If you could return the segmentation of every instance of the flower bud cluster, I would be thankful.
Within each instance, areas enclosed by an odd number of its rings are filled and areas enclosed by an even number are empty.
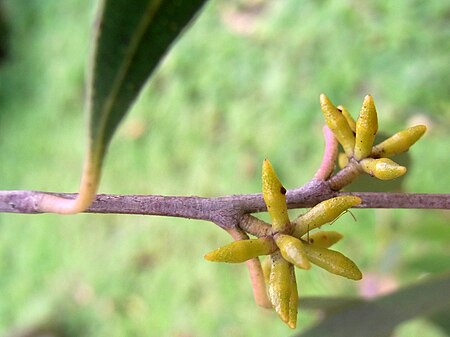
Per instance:
[[[360,280],[363,275],[354,262],[341,253],[328,248],[342,239],[342,235],[335,231],[313,230],[325,224],[332,222],[349,208],[359,205],[362,201],[359,197],[348,195],[335,197],[321,202],[304,214],[292,221],[289,219],[286,198],[286,191],[268,160],[264,160],[262,171],[262,185],[263,197],[272,221],[269,232],[261,237],[236,241],[219,248],[205,255],[205,259],[216,262],[237,263],[267,255],[262,265],[268,297],[274,309],[285,323],[292,328],[296,328],[297,318],[298,294],[296,277],[294,266],[307,271],[314,264],[334,274],[354,280]],[[328,127],[342,147],[344,151],[339,157],[340,168],[348,167],[344,182],[349,183],[363,171],[381,180],[394,179],[406,173],[406,168],[388,158],[406,151],[426,132],[425,125],[418,125],[399,132],[382,142],[374,146],[375,137],[378,131],[378,118],[373,99],[369,94],[365,98],[356,122],[346,108],[342,106],[336,107],[323,93],[320,97],[321,107]],[[330,184],[331,188],[339,190],[344,184],[340,183],[335,186]]]
[[[272,221],[270,235],[254,239],[239,240],[219,248],[205,255],[205,259],[216,262],[238,263],[264,255],[270,256],[263,265],[266,282],[268,297],[274,309],[285,323],[291,328],[295,328],[297,320],[298,297],[296,277],[294,266],[301,269],[308,270],[314,264],[332,273],[355,280],[361,279],[362,275],[355,263],[339,252],[329,249],[332,245],[342,239],[342,235],[334,231],[320,231],[309,233],[313,230],[336,219],[340,214],[348,209],[361,203],[361,199],[354,196],[340,196],[321,202],[306,213],[300,216],[291,222],[288,216],[288,211],[286,201],[286,190],[282,185],[269,161],[265,160],[263,164],[262,175],[262,187],[264,200]]]
[[[382,142],[374,146],[374,142],[378,129],[378,124],[377,111],[372,96],[367,95],[364,99],[358,119],[355,121],[351,115],[345,107],[341,106],[336,107],[323,93],[320,97],[321,106],[325,119],[327,125],[333,133],[345,152],[339,156],[339,165],[342,168],[348,165],[356,165],[359,170],[367,173],[381,180],[388,180],[397,178],[405,174],[407,170],[406,167],[400,165],[388,158],[407,151],[426,131],[426,126],[422,125],[414,126],[399,132]]]

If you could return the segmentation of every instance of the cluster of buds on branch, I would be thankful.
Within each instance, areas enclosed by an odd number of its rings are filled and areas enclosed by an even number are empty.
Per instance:
[[[324,201],[315,206],[305,214],[300,216],[291,222],[288,216],[285,191],[269,161],[265,160],[263,164],[262,177],[263,197],[272,220],[270,235],[254,239],[236,241],[215,250],[205,255],[208,261],[235,263],[242,262],[263,255],[270,255],[263,265],[269,298],[273,307],[283,321],[287,323],[291,328],[295,328],[297,319],[298,296],[294,266],[306,270],[310,269],[312,263],[327,270],[332,273],[356,280],[362,279],[362,275],[355,263],[342,254],[328,248],[341,239],[342,235],[334,231],[320,231],[310,234],[310,231],[332,221],[343,212],[353,206],[360,204],[361,199],[354,196],[341,196]]]
[[[88,212],[140,214],[174,216],[212,221],[230,233],[236,241],[207,254],[205,258],[211,261],[236,263],[245,261],[249,269],[256,303],[264,307],[274,308],[284,322],[292,328],[296,327],[298,299],[296,276],[294,266],[305,271],[314,264],[332,273],[354,280],[362,279],[362,274],[356,264],[342,254],[329,248],[343,237],[335,231],[314,230],[321,226],[334,221],[341,214],[351,207],[367,207],[370,203],[370,194],[357,192],[358,196],[338,192],[364,172],[383,180],[394,179],[406,173],[406,168],[392,161],[391,157],[406,151],[425,133],[426,127],[420,124],[399,132],[375,146],[374,141],[378,129],[377,112],[371,95],[365,97],[357,122],[344,107],[335,105],[324,95],[320,95],[320,103],[327,125],[324,129],[326,147],[322,163],[311,181],[304,186],[287,191],[282,185],[269,161],[265,160],[263,164],[262,181],[263,198],[259,195],[239,195],[216,198],[148,196],[129,196],[99,195]],[[0,211],[19,213],[37,213],[49,211],[48,205],[58,205],[59,200],[69,204],[76,200],[77,195],[31,191],[0,191]],[[416,195],[414,206],[423,206],[425,201],[428,208],[450,208],[448,195],[434,195],[439,201],[430,200],[430,195]],[[294,221],[289,220],[287,209],[307,206],[315,206]],[[268,224],[250,214],[264,209],[265,204],[273,223]],[[342,168],[333,174],[337,160]],[[342,145],[343,153],[338,157],[338,143]],[[267,255],[262,266],[259,256]],[[384,203],[383,207],[393,205]],[[408,195],[408,203],[412,200]],[[250,239],[249,234],[256,238]]]
[[[407,169],[388,158],[407,151],[426,131],[426,126],[422,125],[417,125],[401,131],[397,133],[380,143],[374,146],[375,137],[378,131],[378,121],[376,108],[372,96],[368,95],[365,97],[357,120],[356,122],[345,107],[341,106],[336,107],[323,93],[320,97],[321,108],[327,125],[343,148],[344,152],[339,155],[339,166],[343,170],[339,177],[345,175],[347,179],[342,179],[340,182],[331,188],[338,190],[342,188],[342,184],[346,185],[350,183],[363,172],[382,180],[389,180],[397,178],[405,174]]]
[[[341,240],[343,236],[335,231],[312,231],[325,224],[332,222],[344,212],[362,202],[358,196],[345,195],[332,198],[321,202],[304,214],[292,221],[289,219],[286,201],[286,191],[268,159],[263,161],[262,176],[262,188],[264,201],[272,221],[271,225],[260,221],[271,228],[263,236],[251,239],[238,240],[217,249],[205,255],[205,259],[216,262],[238,263],[268,255],[262,265],[268,298],[272,307],[289,327],[295,328],[297,323],[298,293],[294,266],[307,271],[314,264],[334,274],[354,280],[360,280],[363,275],[354,262],[340,252],[329,249],[332,245]],[[323,113],[328,127],[342,147],[344,152],[339,159],[342,170],[328,180],[333,188],[338,190],[352,181],[359,175],[364,172],[383,180],[394,179],[406,173],[406,168],[387,158],[408,150],[426,131],[426,126],[420,125],[399,132],[376,146],[372,146],[378,129],[377,113],[372,97],[366,95],[357,122],[343,106],[335,107],[327,97],[322,94],[320,100]],[[331,175],[332,170],[327,170],[327,174]]]

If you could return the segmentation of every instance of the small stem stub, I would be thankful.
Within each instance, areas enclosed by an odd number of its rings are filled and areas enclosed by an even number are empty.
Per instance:
[[[350,163],[344,168],[338,172],[328,180],[329,185],[332,190],[337,191],[341,190],[344,187],[348,185],[353,182],[356,178],[360,176],[363,172],[359,164],[352,159],[351,159]]]
[[[338,153],[338,142],[336,138],[328,126],[323,126],[323,132],[325,143],[325,148],[323,156],[322,162],[313,179],[321,180],[325,180],[330,177],[334,170],[336,160]]]

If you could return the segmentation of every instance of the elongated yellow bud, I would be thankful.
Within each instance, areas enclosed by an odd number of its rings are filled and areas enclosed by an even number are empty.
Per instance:
[[[261,238],[245,240],[238,240],[217,249],[205,255],[204,258],[209,261],[216,262],[239,263],[243,262],[261,255],[267,255],[273,252],[276,248],[275,244],[272,238],[266,237]]]
[[[332,250],[324,248],[316,247],[312,245],[305,245],[305,251],[310,261],[320,267],[334,274],[340,275],[353,280],[359,280],[363,277],[361,272],[354,262],[339,252]]]
[[[347,121],[348,124],[353,133],[356,133],[356,123],[354,119],[350,113],[344,106],[341,105],[336,108],[339,110],[340,110]]]
[[[271,256],[266,256],[268,257],[263,258],[261,262],[262,269],[264,277],[265,283],[267,286],[269,283],[272,263]]]
[[[426,125],[417,125],[401,131],[395,134],[389,138],[377,145],[373,147],[372,152],[372,157],[390,157],[407,151],[417,140],[421,138],[426,131]]]
[[[338,164],[341,169],[348,165],[349,159],[345,153],[339,153],[338,158]]]
[[[330,247],[339,241],[343,238],[343,235],[335,231],[318,231],[308,235],[308,240],[311,245],[315,247],[325,248],[329,248]]]
[[[286,201],[286,190],[281,183],[276,174],[269,160],[265,159],[263,163],[262,174],[262,185],[263,197],[272,220],[272,226],[275,231],[284,231],[289,226],[290,222],[288,215]]]
[[[306,269],[310,269],[311,266],[308,260],[304,251],[303,243],[299,239],[289,235],[277,234],[275,237],[275,241],[280,250],[281,253],[284,259],[293,264],[299,268]]]
[[[347,195],[348,196],[341,196],[329,199],[322,202],[313,207],[313,208],[293,221],[294,230],[292,235],[298,238],[300,238],[306,233],[311,230],[334,220],[344,211],[361,203],[361,199],[359,197]]]
[[[360,160],[367,157],[371,154],[374,140],[376,134],[378,130],[378,123],[377,114],[373,99],[370,95],[365,96],[363,104],[361,108],[360,114],[356,123],[356,136],[355,143],[354,158],[359,161]]]
[[[325,120],[327,125],[334,134],[336,138],[343,148],[348,157],[353,156],[353,152],[355,144],[355,137],[346,119],[343,115],[341,111],[338,110],[328,98],[325,94],[320,94],[320,100],[321,108],[323,112]]]
[[[405,174],[407,170],[406,167],[401,166],[395,162],[387,158],[374,159],[372,158],[368,158],[361,160],[360,164],[363,170],[367,173],[381,180],[389,180],[397,178]]]
[[[296,327],[297,322],[298,304],[299,299],[295,273],[294,269],[291,264],[290,272],[291,272],[290,280],[291,282],[291,289],[289,305],[289,319],[287,323],[288,325],[291,329],[295,329]]]
[[[269,282],[268,295],[273,307],[283,321],[287,323],[289,320],[289,308],[291,293],[291,272],[290,270],[293,266],[283,258],[279,252],[277,252],[271,255],[272,261],[272,265]]]

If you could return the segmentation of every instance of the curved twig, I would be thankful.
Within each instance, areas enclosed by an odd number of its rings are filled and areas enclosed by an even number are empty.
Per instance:
[[[323,132],[325,143],[325,151],[324,149],[323,159],[319,168],[314,176],[314,179],[321,180],[326,180],[330,177],[333,172],[338,152],[338,142],[331,130],[326,126],[323,127]]]

